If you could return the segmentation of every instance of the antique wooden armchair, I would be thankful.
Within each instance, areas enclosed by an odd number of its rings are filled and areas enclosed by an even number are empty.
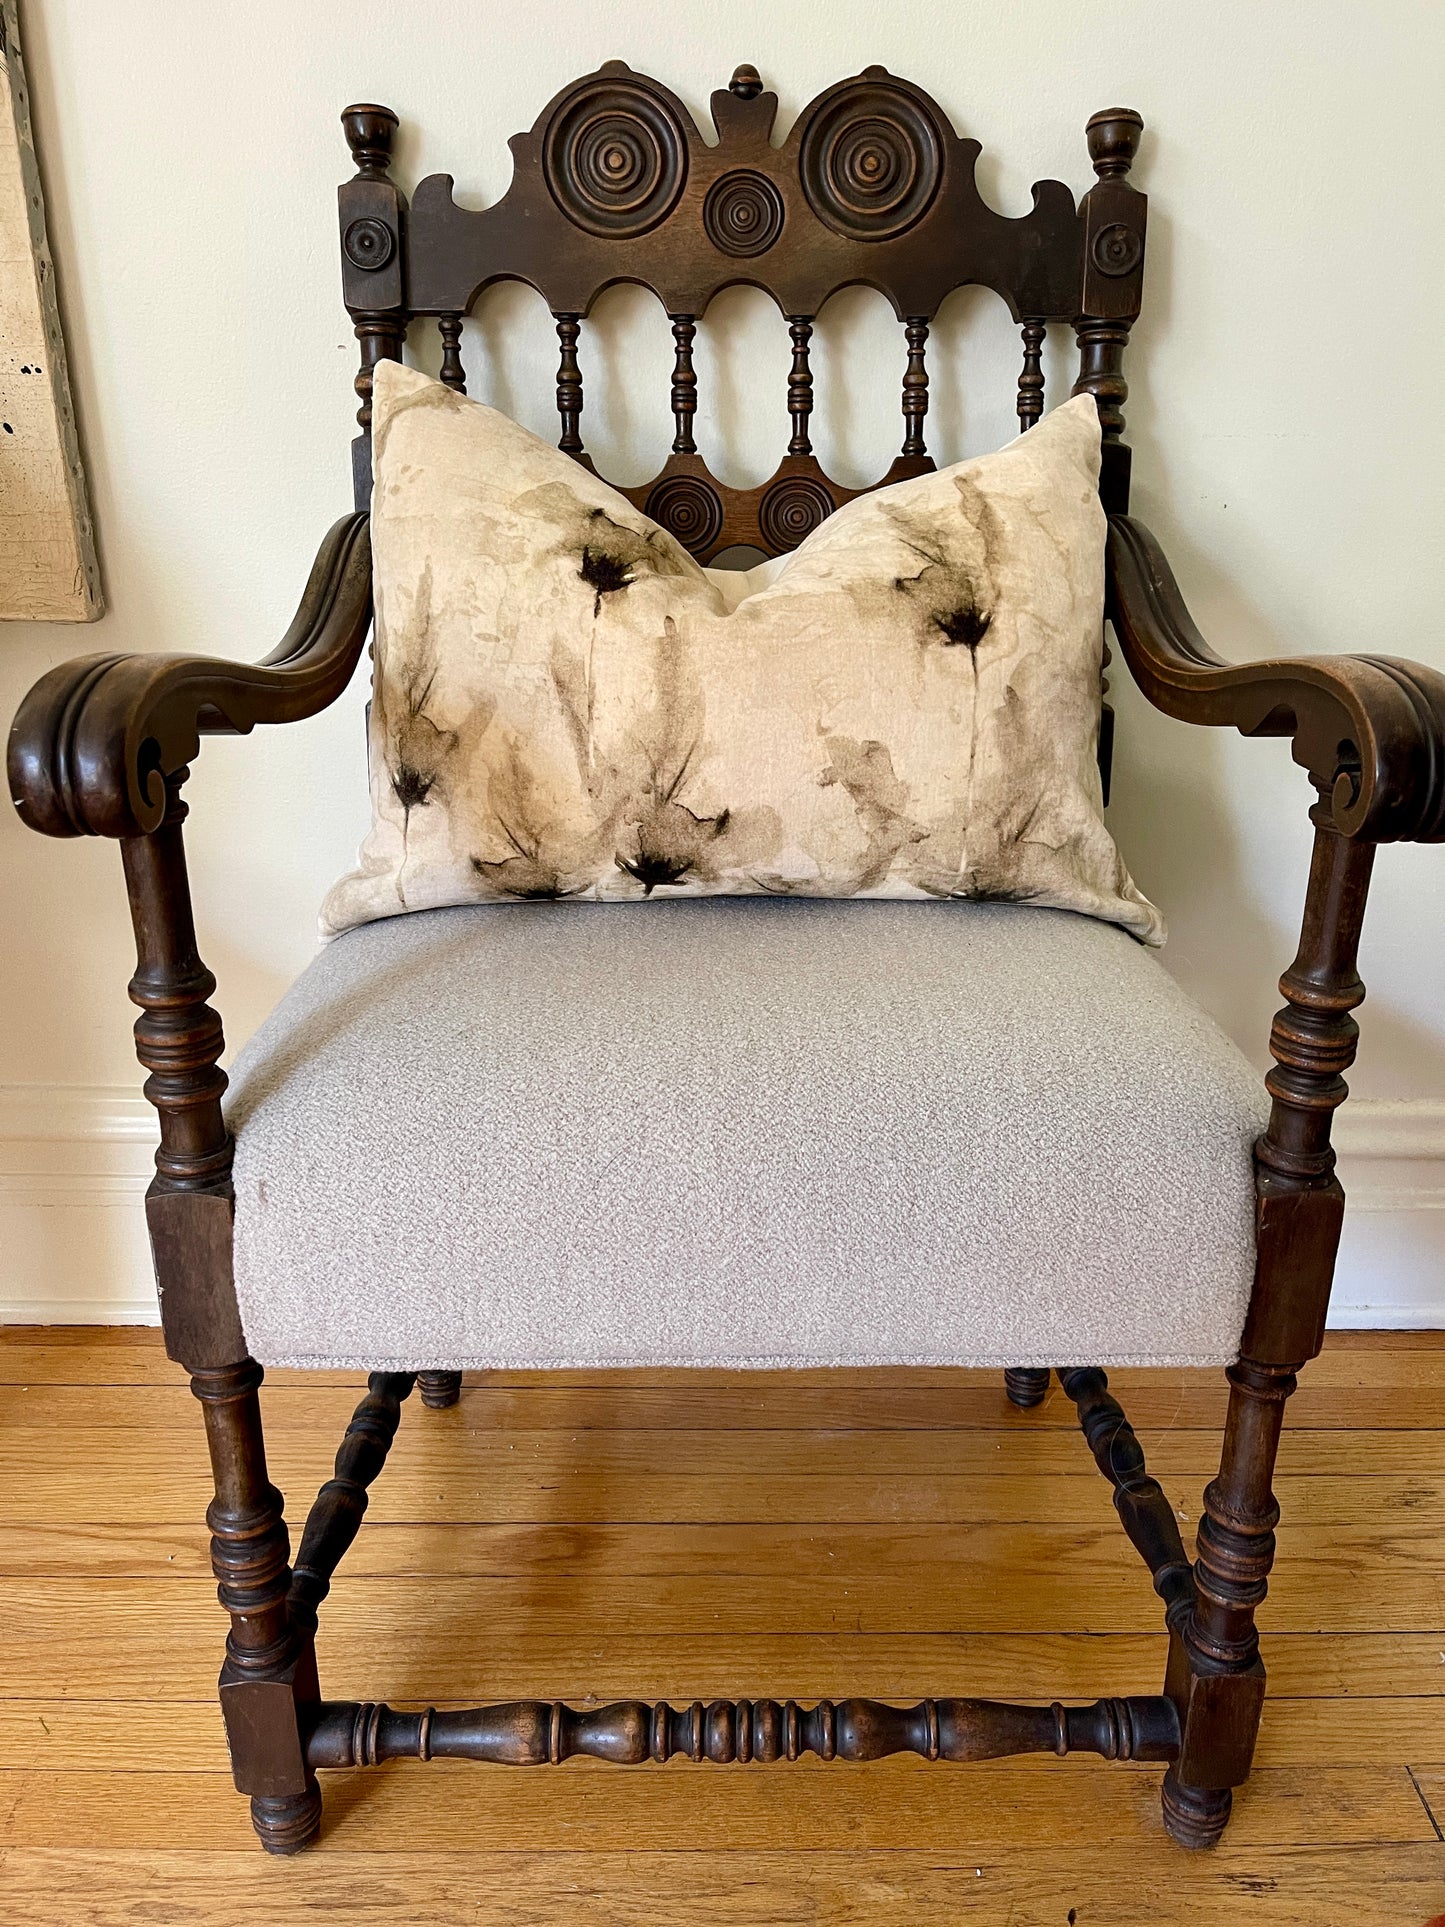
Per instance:
[[[203,1407],[217,1494],[208,1516],[221,1602],[232,1618],[219,1687],[234,1774],[268,1850],[297,1851],[320,1825],[318,1770],[419,1755],[541,1765],[585,1753],[610,1761],[869,1759],[900,1750],[951,1761],[1070,1749],[1165,1762],[1164,1819],[1181,1844],[1213,1844],[1248,1773],[1266,1684],[1254,1625],[1275,1550],[1272,1475],[1285,1401],[1321,1344],[1343,1204],[1329,1133],[1355,1047],[1356,949],[1376,844],[1445,836],[1445,677],[1401,660],[1360,656],[1229,665],[1203,643],[1153,537],[1129,516],[1122,360],[1142,294],[1146,199],[1128,180],[1143,123],[1130,109],[1095,114],[1086,133],[1097,180],[1079,205],[1061,182],[1040,183],[1029,215],[1006,220],[983,204],[973,180],[977,151],[921,90],[874,67],[813,101],[781,147],[770,144],[776,101],[748,66],[711,100],[719,144],[705,144],[680,101],[659,84],[613,62],[564,90],[514,147],[514,183],[496,207],[475,213],[455,205],[448,176],[423,181],[409,209],[387,172],[396,117],[382,106],[351,106],[342,117],[357,173],[339,192],[344,294],[361,347],[354,510],[326,535],[292,629],[257,666],[175,655],[93,656],[57,668],[38,682],[16,717],[8,761],[15,806],[36,831],[119,839],[137,938],[137,1046],[162,1133],[148,1210],[167,1352],[186,1368]],[[786,552],[852,493],[825,476],[809,444],[812,318],[837,287],[864,282],[885,294],[906,330],[902,449],[883,482],[924,472],[928,322],[953,287],[978,282],[1002,295],[1023,330],[1017,413],[1026,430],[1043,412],[1042,345],[1049,320],[1072,324],[1081,350],[1076,392],[1096,397],[1104,435],[1101,491],[1108,514],[1108,613],[1129,668],[1151,702],[1183,721],[1287,738],[1316,789],[1314,853],[1300,944],[1271,1035],[1270,1124],[1256,1146],[1256,1263],[1221,1455],[1190,1563],[1172,1512],[1100,1370],[1061,1368],[1060,1379],[1165,1609],[1170,1653],[1162,1692],[1064,1708],[936,1698],[906,1709],[864,1700],[570,1706],[533,1700],[440,1714],[321,1699],[312,1647],[318,1612],[417,1378],[428,1406],[457,1398],[459,1371],[375,1373],[291,1561],[281,1498],[267,1479],[257,1387],[232,1282],[233,1188],[214,980],[197,953],[183,849],[183,784],[202,737],[310,717],[339,696],[361,661],[372,610],[367,517],[371,370],[401,352],[413,319],[437,319],[443,382],[462,390],[461,321],[482,289],[501,277],[530,282],[557,317],[560,446],[584,463],[579,328],[600,291],[623,279],[654,289],[673,322],[675,441],[662,473],[628,495],[704,561],[733,543]],[[766,288],[787,318],[793,346],[788,453],[764,486],[731,490],[712,478],[693,441],[695,323],[716,291],[739,281]],[[1010,1370],[1007,1393],[1021,1407],[1043,1399],[1047,1369]]]

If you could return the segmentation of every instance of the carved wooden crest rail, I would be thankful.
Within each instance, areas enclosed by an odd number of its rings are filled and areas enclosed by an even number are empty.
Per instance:
[[[1108,109],[1089,120],[1086,137],[1097,180],[1080,204],[1062,181],[1036,183],[1030,213],[1009,219],[986,205],[974,179],[979,143],[961,136],[925,91],[875,66],[830,88],[806,107],[780,146],[772,143],[778,100],[747,65],[710,102],[718,141],[710,145],[681,101],[664,85],[617,60],[561,90],[529,132],[511,140],[515,174],[504,197],[484,211],[458,207],[449,174],[423,179],[409,208],[387,173],[397,116],[380,105],[353,105],[342,116],[358,173],[339,190],[344,294],[361,346],[357,506],[370,497],[370,372],[380,358],[399,358],[410,319],[435,316],[442,340],[441,380],[462,392],[461,321],[484,288],[503,278],[528,282],[549,304],[557,325],[559,446],[590,467],[582,436],[581,326],[601,292],[625,280],[656,293],[672,321],[674,442],[666,465],[647,485],[622,491],[702,560],[740,543],[777,555],[796,547],[831,511],[859,493],[827,477],[812,450],[810,341],[817,312],[843,286],[866,284],[886,297],[905,330],[901,451],[874,488],[932,468],[925,437],[928,326],[948,293],[970,283],[993,288],[1020,323],[1023,353],[1015,406],[1025,430],[1043,413],[1042,348],[1049,320],[1072,323],[1080,345],[1079,391],[1096,395],[1107,442],[1102,492],[1110,510],[1126,507],[1129,453],[1122,443],[1123,352],[1143,291],[1146,200],[1127,180],[1143,124],[1132,109]],[[793,351],[786,401],[792,432],[778,469],[761,487],[734,490],[712,476],[693,439],[698,386],[692,358],[696,324],[715,294],[741,282],[767,291],[788,321]]]

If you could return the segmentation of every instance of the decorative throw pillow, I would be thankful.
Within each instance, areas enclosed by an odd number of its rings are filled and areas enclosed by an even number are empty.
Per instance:
[[[744,575],[702,569],[677,542],[604,482],[506,417],[390,360],[374,371],[375,679],[369,728],[374,820],[356,871],[333,887],[322,912],[325,933],[404,911],[479,900],[739,894],[1004,899],[1068,908],[1119,923],[1148,943],[1162,942],[1162,919],[1132,883],[1103,821],[1098,766],[1105,521],[1097,495],[1100,437],[1093,400],[1071,400],[1002,451],[857,498],[826,520],[791,556]]]

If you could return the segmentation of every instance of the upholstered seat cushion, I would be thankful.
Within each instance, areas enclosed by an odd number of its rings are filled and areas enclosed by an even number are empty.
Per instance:
[[[1004,905],[720,900],[652,904],[492,905],[438,910],[364,925],[324,949],[240,1056],[229,1104],[237,1142],[236,1288],[250,1349],[264,1363],[385,1369],[663,1364],[781,1366],[838,1363],[1218,1363],[1236,1355],[1253,1263],[1251,1144],[1265,1118],[1259,1078],[1146,951],[1118,929],[1068,912]]]

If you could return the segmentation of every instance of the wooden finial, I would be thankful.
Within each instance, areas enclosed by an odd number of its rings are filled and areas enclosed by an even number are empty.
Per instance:
[[[374,104],[353,104],[344,109],[340,117],[359,176],[363,178],[384,178],[389,165],[393,138],[399,123],[397,115],[387,107]]]
[[[1086,133],[1090,155],[1097,175],[1100,179],[1127,176],[1136,155],[1144,123],[1136,109],[1114,108],[1095,113],[1087,122]]]
[[[744,63],[736,68],[729,83],[729,92],[740,99],[749,100],[756,98],[762,91],[762,79],[757,69],[752,64]]]

